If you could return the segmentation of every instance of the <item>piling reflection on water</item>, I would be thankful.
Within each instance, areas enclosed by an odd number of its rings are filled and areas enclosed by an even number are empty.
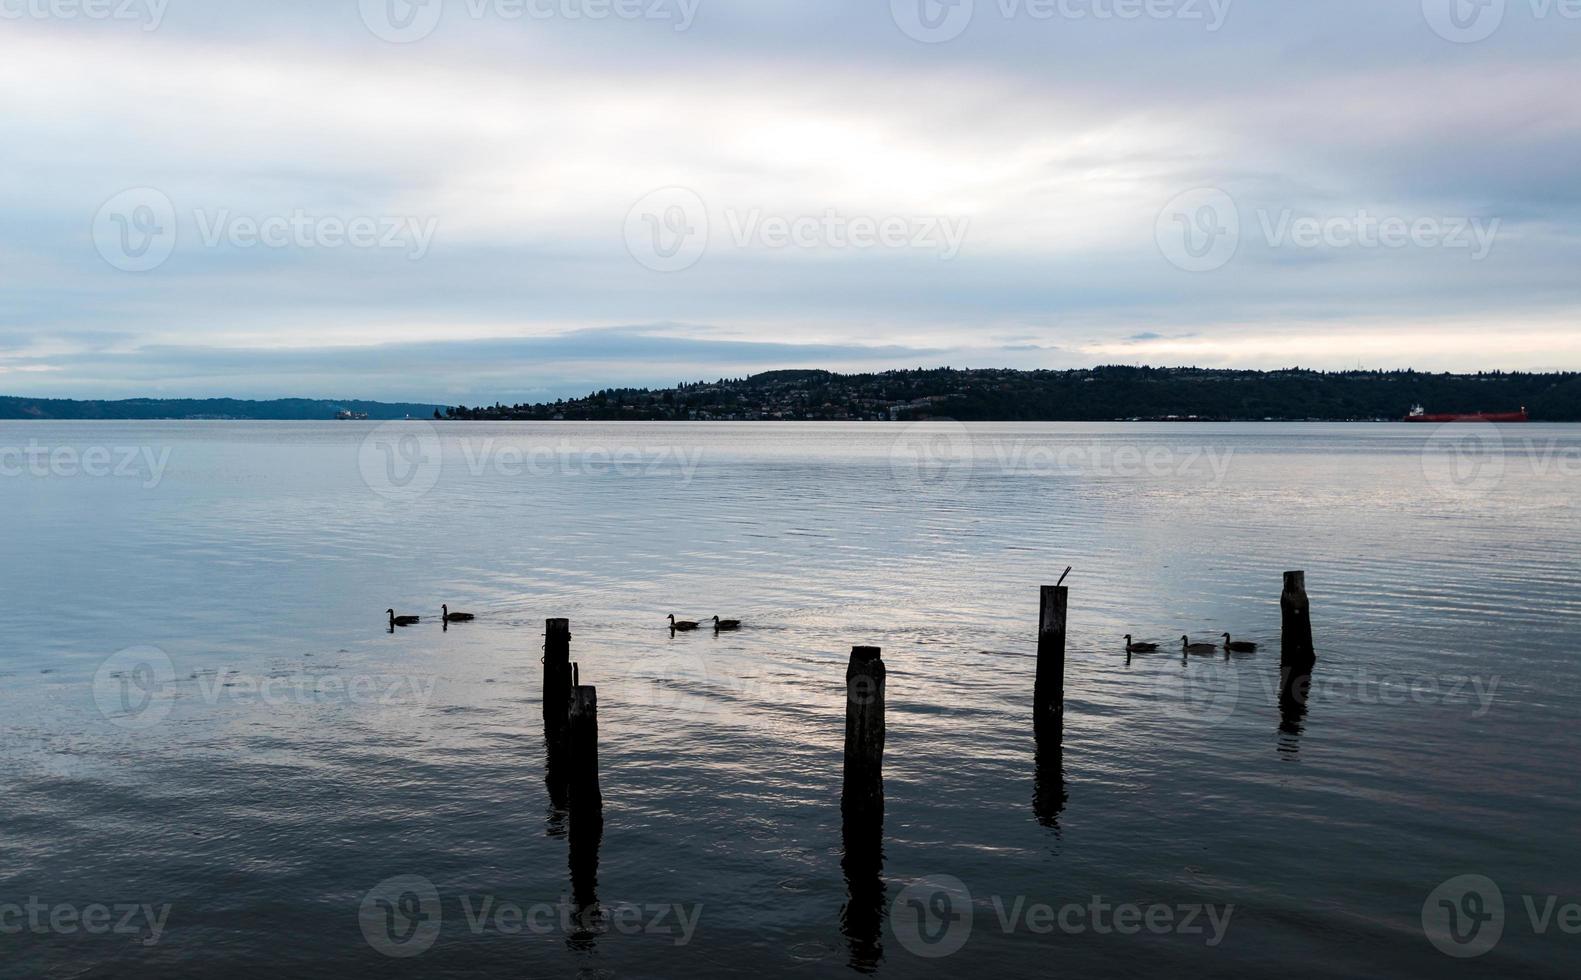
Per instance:
[[[1059,818],[1068,802],[1068,795],[1064,774],[1062,745],[1058,740],[1044,737],[1038,739],[1035,755],[1035,772],[1033,796],[1033,810],[1039,824],[1056,832],[1057,837],[1060,829]]]
[[[569,831],[569,859],[572,893],[574,930],[566,939],[572,949],[591,950],[602,925],[597,895],[599,853],[604,831],[603,801],[599,782],[598,751],[597,692],[595,687],[576,685],[572,689],[568,714],[567,737],[567,763],[570,769],[568,783],[570,808]],[[573,667],[573,679],[579,679],[579,670]]]
[[[848,947],[848,964],[852,969],[865,973],[875,973],[884,956],[882,933],[887,903],[887,887],[882,877],[884,855],[882,820],[856,816],[844,819],[842,831],[842,867],[847,889],[847,900],[841,911],[841,930]]]

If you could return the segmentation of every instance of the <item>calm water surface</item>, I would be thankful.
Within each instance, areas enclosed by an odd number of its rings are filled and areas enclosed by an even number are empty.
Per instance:
[[[1532,926],[1523,899],[1581,902],[1576,779],[1581,711],[1581,430],[1541,425],[1449,431],[1402,425],[396,424],[0,423],[5,562],[0,567],[0,738],[6,761],[0,817],[0,928],[0,975],[550,976],[925,975],[970,968],[1023,976],[1262,975],[1284,963],[1308,976],[1569,975],[1581,937]],[[605,932],[568,932],[558,908],[571,893],[565,821],[545,789],[540,660],[544,619],[570,617],[583,682],[598,685],[605,824],[596,879]],[[839,803],[845,661],[853,644],[882,646],[888,669],[887,819],[879,880],[850,881],[842,869]],[[1029,722],[1039,588],[1070,566],[1071,607],[1064,754],[1039,770]],[[1475,960],[1454,961],[1424,936],[1423,905],[1445,880],[1475,873],[1498,884],[1506,914],[1497,946]],[[1306,569],[1320,659],[1306,716],[1282,720],[1276,701],[1281,572]],[[1092,902],[1151,910],[1233,906],[1227,926],[1118,931]],[[70,928],[94,904],[152,906],[158,941],[139,910],[127,930]],[[1225,630],[1263,645],[1257,654],[1181,657],[1178,636],[1214,643]],[[741,633],[670,635],[664,616],[744,618]],[[929,918],[943,881],[959,885],[952,919]],[[440,602],[480,618],[442,631]],[[1127,660],[1123,633],[1165,646]],[[425,620],[391,634],[388,606]],[[1052,925],[1028,909],[1077,907]]]

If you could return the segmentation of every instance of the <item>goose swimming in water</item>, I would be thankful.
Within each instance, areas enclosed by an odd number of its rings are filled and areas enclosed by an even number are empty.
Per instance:
[[[1153,652],[1158,649],[1157,644],[1145,642],[1132,642],[1132,636],[1128,633],[1124,638],[1126,642],[1126,649],[1128,653],[1138,653]]]
[[[699,629],[699,623],[694,621],[677,621],[672,613],[668,617],[670,625],[671,631],[692,631]]]
[[[1258,649],[1258,643],[1247,641],[1233,641],[1230,634],[1227,632],[1223,634],[1224,640],[1224,650],[1231,652],[1256,652]]]
[[[404,627],[415,625],[420,622],[420,616],[397,616],[393,609],[387,609],[387,614],[389,617],[389,624],[392,629],[397,626]]]
[[[740,628],[741,624],[740,620],[721,620],[717,615],[713,617],[713,623],[715,631],[725,631],[736,630]]]
[[[1214,644],[1192,643],[1189,640],[1189,636],[1182,635],[1182,648],[1185,653],[1197,654],[1215,653],[1219,648]]]
[[[470,622],[476,619],[474,614],[466,613],[462,612],[452,613],[448,610],[448,605],[442,603],[442,615],[443,621],[447,623],[454,622]]]

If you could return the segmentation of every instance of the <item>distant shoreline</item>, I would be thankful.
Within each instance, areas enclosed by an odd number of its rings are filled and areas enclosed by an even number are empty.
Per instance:
[[[1452,374],[1409,371],[1320,372],[1296,368],[1276,371],[1111,366],[1064,371],[941,368],[844,375],[822,370],[780,370],[739,378],[681,383],[671,388],[606,388],[581,397],[539,403],[469,407],[413,402],[294,398],[255,400],[229,398],[88,400],[0,397],[0,420],[327,421],[459,420],[474,421],[688,421],[709,422],[829,421],[1102,422],[1210,423],[1215,422],[1396,422],[1418,404],[1430,413],[1514,412],[1525,407],[1534,422],[1581,422],[1581,372]]]

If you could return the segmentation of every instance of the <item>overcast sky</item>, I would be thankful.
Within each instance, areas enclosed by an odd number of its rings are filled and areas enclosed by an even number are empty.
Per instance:
[[[614,384],[662,384],[785,367],[1059,367],[1125,363],[1262,366],[1581,369],[1581,206],[1581,8],[1554,0],[709,0],[0,0],[0,393],[68,397],[303,396],[458,402],[537,400]]]

